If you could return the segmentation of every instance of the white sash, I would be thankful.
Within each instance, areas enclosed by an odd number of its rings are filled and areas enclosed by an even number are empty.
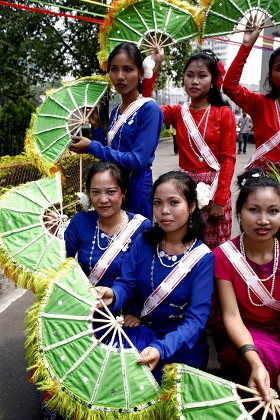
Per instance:
[[[254,153],[251,157],[247,164],[246,163],[245,169],[249,167],[254,161],[273,149],[274,148],[280,143],[280,131],[279,131],[268,140],[256,149]]]
[[[155,99],[144,97],[140,97],[135,101],[131,103],[115,122],[111,128],[107,135],[107,142],[108,146],[111,146],[112,141],[114,137],[122,125],[126,122],[128,118],[132,115],[145,103],[149,101],[153,101]]]
[[[155,309],[176,287],[188,273],[204,255],[211,252],[211,251],[205,244],[201,244],[183,257],[177,265],[173,269],[168,275],[146,300],[144,303],[140,317],[143,317],[147,315]]]
[[[258,298],[263,304],[273,309],[280,311],[280,301],[275,300],[271,294],[266,288],[255,272],[235,246],[230,240],[219,246],[247,285],[250,289]]]
[[[146,218],[139,214],[135,214],[133,218],[120,233],[117,237],[115,241],[109,246],[97,262],[93,268],[89,276],[89,280],[95,285],[96,285],[105,273],[111,263],[114,259],[124,247],[127,243],[133,234],[138,228]]]
[[[219,173],[220,169],[220,165],[215,156],[212,152],[209,147],[205,142],[199,131],[197,126],[189,110],[189,104],[183,104],[181,108],[181,114],[182,118],[187,130],[192,138],[197,148],[201,155],[210,167],[216,171],[216,174],[212,183],[210,187],[210,199],[213,199],[218,186]]]

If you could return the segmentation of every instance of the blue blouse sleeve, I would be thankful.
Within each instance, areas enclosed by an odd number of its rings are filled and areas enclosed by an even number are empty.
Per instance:
[[[66,251],[67,257],[75,257],[75,256],[78,251],[80,247],[79,225],[79,213],[77,213],[71,220],[64,234],[64,238],[66,245]]]
[[[95,140],[99,142],[103,145],[106,146],[107,142],[107,140],[101,127],[98,127],[100,128],[93,130],[95,129],[91,128],[92,140]]]
[[[185,317],[184,322],[173,331],[168,333],[160,340],[156,340],[150,343],[150,346],[157,348],[159,351],[163,361],[167,358],[172,356],[175,352],[179,350],[183,343],[185,344],[191,349],[196,343],[205,330],[206,324],[210,313],[211,305],[211,300],[214,284],[214,257],[212,253],[210,254],[206,254],[188,275],[189,276],[193,276],[193,284],[191,292],[191,301],[185,313]]]
[[[130,150],[123,151],[114,149],[108,146],[102,145],[99,141],[93,140],[88,147],[88,152],[98,158],[105,161],[114,161],[118,163],[123,167],[128,170],[138,171],[144,168],[149,164],[157,146],[161,129],[162,128],[163,116],[159,107],[153,100],[144,104],[137,112],[137,116],[135,118],[135,125],[137,122],[138,129],[135,138],[129,140],[134,142]]]

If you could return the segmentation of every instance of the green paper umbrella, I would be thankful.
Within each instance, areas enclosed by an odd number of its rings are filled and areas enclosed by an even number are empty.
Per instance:
[[[204,9],[206,14],[204,22],[202,26],[202,37],[209,37],[225,35],[240,31],[244,31],[247,19],[256,17],[256,21],[263,27],[270,26],[271,24],[268,20],[271,20],[272,24],[277,25],[280,24],[280,13],[279,0],[213,0],[209,2],[209,7],[205,9],[205,0],[200,0],[202,4],[201,8]],[[246,22],[241,20],[246,17]]]
[[[27,183],[11,189],[2,196],[0,200],[0,253],[1,265],[4,270],[7,277],[15,281],[18,285],[32,289],[36,288],[36,279],[46,278],[48,272],[52,270],[56,270],[66,258],[65,244],[64,240],[50,233],[45,226],[43,219],[48,210],[56,211],[56,205],[61,208],[62,196],[60,172],[53,178],[44,178],[40,180]]]
[[[134,43],[144,52],[148,52],[152,45],[156,45],[160,44],[162,48],[170,45],[188,40],[197,36],[199,31],[197,26],[195,17],[196,9],[187,3],[177,0],[160,0],[128,1],[120,0],[113,5],[100,29],[100,42],[101,50],[99,54],[99,60],[102,68],[107,67],[104,63],[108,55],[116,45],[126,41]]]
[[[40,169],[49,174],[57,170],[57,163],[65,152],[72,141],[71,135],[80,135],[81,130],[86,123],[88,126],[88,118],[91,112],[91,109],[97,105],[107,90],[109,85],[105,80],[101,81],[100,75],[96,81],[94,77],[74,81],[53,92],[48,96],[32,119],[31,126],[26,135],[25,144],[27,153],[30,158]]]
[[[167,414],[167,418],[175,418],[193,420],[201,419],[206,420],[252,420],[252,415],[258,411],[264,409],[262,419],[266,419],[267,414],[269,409],[272,410],[276,420],[277,413],[280,414],[280,403],[277,393],[271,389],[271,403],[266,403],[257,391],[226,380],[183,364],[173,364],[165,367],[163,386],[163,395],[168,403]],[[256,405],[251,411],[247,410],[245,406],[248,403]],[[248,397],[244,394],[250,395]],[[240,395],[241,390],[242,398]]]
[[[68,418],[72,415],[77,419],[84,418],[88,419],[95,418],[101,419],[116,418],[132,415],[133,419],[142,418],[146,412],[147,418],[153,418],[152,414],[159,403],[159,387],[153,376],[147,367],[138,365],[139,353],[133,345],[129,348],[122,347],[118,348],[113,344],[115,336],[122,344],[122,337],[127,338],[122,329],[120,317],[115,318],[103,303],[102,310],[97,307],[96,291],[90,283],[75,259],[69,259],[52,279],[45,296],[42,297],[40,304],[30,310],[31,315],[28,321],[30,331],[33,335],[35,318],[38,318],[38,336],[34,342],[30,341],[27,345],[27,353],[32,355],[30,362],[33,369],[36,365],[35,384],[39,385],[41,390],[46,390],[51,396],[47,405],[51,408],[55,409]],[[37,348],[37,360],[33,359],[35,351]],[[100,338],[96,339],[95,332],[99,332]],[[109,331],[113,334],[109,340]]]

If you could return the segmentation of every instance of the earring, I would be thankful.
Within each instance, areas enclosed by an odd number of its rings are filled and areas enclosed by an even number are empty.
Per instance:
[[[192,213],[190,213],[189,220],[189,228],[192,229],[193,227]]]
[[[210,88],[213,88],[215,86],[212,84],[211,83]]]

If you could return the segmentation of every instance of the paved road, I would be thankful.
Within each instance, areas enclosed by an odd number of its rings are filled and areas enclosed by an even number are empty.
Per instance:
[[[0,351],[0,420],[34,420],[38,419],[38,408],[34,389],[28,382],[28,375],[26,368],[24,345],[24,325],[25,311],[33,303],[33,296],[31,292],[26,292],[18,288],[15,288],[12,283],[0,275],[0,330],[1,334]],[[165,140],[160,142],[156,155],[154,167],[154,178],[167,171],[172,170],[178,165],[178,156],[173,155],[173,145],[171,140]],[[236,175],[241,172],[249,156],[252,152],[254,148],[252,144],[249,144],[247,155],[237,155]],[[232,184],[233,201],[238,189]],[[238,234],[238,229],[236,221],[233,230],[233,235]]]

